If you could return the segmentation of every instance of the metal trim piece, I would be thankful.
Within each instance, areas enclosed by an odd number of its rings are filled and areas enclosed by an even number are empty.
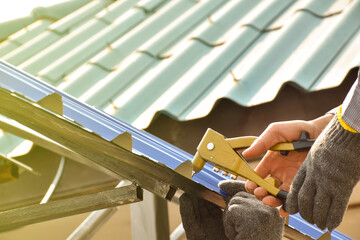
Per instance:
[[[0,231],[4,231],[16,228],[22,226],[35,223],[54,219],[86,212],[137,202],[142,200],[142,189],[135,185],[131,185],[123,187],[99,192],[70,198],[53,201],[45,204],[40,204],[28,206],[11,210],[0,212]]]

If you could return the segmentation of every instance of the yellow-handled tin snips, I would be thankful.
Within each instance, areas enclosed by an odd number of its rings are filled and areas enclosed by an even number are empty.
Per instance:
[[[208,129],[200,143],[197,149],[197,151],[192,162],[193,173],[199,172],[204,166],[206,162],[214,165],[216,172],[220,169],[231,174],[235,180],[237,176],[241,176],[256,183],[259,186],[263,187],[272,195],[285,202],[287,196],[287,192],[279,189],[261,177],[249,166],[244,157],[235,150],[249,147],[258,137],[250,137],[226,138],[222,135],[211,129]],[[270,149],[278,152],[279,150],[284,156],[290,151],[296,150],[309,149],[312,145],[314,141],[308,137],[307,133],[303,132],[299,140],[294,142],[282,143],[277,144]]]

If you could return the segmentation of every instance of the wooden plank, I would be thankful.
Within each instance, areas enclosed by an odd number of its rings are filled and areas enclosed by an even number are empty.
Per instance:
[[[77,214],[102,209],[137,202],[142,200],[142,190],[140,187],[133,185],[123,187],[75,197],[53,201],[45,204],[38,204],[11,210],[0,212],[0,231],[4,231],[26,225],[58,218]]]

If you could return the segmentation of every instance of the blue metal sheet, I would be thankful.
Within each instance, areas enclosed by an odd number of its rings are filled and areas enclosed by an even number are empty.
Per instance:
[[[7,89],[23,95],[29,99],[37,101],[50,94],[57,93],[63,97],[64,116],[82,125],[86,128],[98,134],[105,139],[110,141],[123,132],[127,132],[131,134],[133,139],[133,152],[140,155],[143,155],[153,160],[164,164],[173,170],[182,163],[193,158],[193,156],[162,140],[144,131],[137,129],[130,125],[100,110],[91,107],[78,101],[72,97],[31,76],[0,60],[0,86]],[[217,185],[219,181],[227,178],[217,173],[213,172],[211,165],[205,165],[204,170],[196,174],[192,179],[210,189],[220,193],[220,191]],[[303,220],[299,215],[294,215],[290,217],[289,225],[295,228],[301,232],[315,238],[320,237],[324,232]],[[332,234],[332,239],[351,239],[334,230]]]

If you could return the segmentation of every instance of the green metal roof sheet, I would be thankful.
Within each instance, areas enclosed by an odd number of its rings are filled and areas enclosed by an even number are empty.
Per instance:
[[[69,0],[63,2],[52,5],[45,7],[39,6],[34,8],[29,16],[23,16],[17,19],[13,19],[8,21],[0,22],[0,30],[1,28],[0,37],[0,41],[4,40],[10,35],[24,28],[27,29],[28,25],[38,20],[42,20],[47,19],[53,22],[60,19],[89,2],[91,0]]]
[[[79,8],[74,7],[73,12],[56,21],[40,19],[0,43],[0,58],[36,76],[83,101],[102,109],[140,128],[146,128],[156,113],[160,111],[180,120],[199,118],[208,114],[218,99],[227,98],[244,106],[252,106],[273,100],[283,85],[289,81],[307,91],[314,91],[339,85],[351,68],[359,66],[360,60],[360,0],[302,1],[276,0],[269,1],[253,0],[228,1],[224,0],[117,0],[94,0]]]

